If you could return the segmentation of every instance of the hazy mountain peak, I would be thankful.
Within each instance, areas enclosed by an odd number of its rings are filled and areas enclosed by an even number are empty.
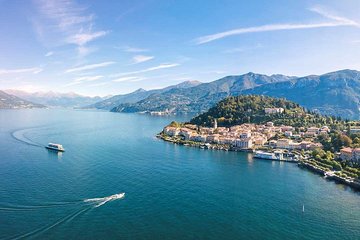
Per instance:
[[[136,90],[132,93],[135,93],[146,92],[146,90],[142,88],[140,88]]]
[[[85,96],[72,92],[63,93],[52,91],[40,91],[31,93],[31,92],[24,91],[18,90],[10,89],[4,91],[9,94],[10,94],[31,102],[40,104],[53,107],[78,107],[88,105],[96,102],[101,100],[103,98],[97,97],[91,97]]]
[[[11,94],[5,92],[0,90],[0,109],[9,109],[28,108],[41,108],[45,107],[43,105],[34,103],[23,99]]]

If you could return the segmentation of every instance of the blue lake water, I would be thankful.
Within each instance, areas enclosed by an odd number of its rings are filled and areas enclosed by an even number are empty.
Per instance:
[[[360,239],[360,194],[342,185],[336,184],[299,168],[294,164],[252,159],[251,154],[206,150],[175,145],[158,140],[153,136],[172,120],[187,120],[187,117],[155,117],[143,115],[88,111],[62,110],[45,110],[0,110],[0,239],[139,239]],[[66,150],[62,155],[47,151],[44,147],[49,141],[63,144]],[[126,192],[125,198],[108,201],[104,197]],[[302,213],[303,203],[306,209]]]

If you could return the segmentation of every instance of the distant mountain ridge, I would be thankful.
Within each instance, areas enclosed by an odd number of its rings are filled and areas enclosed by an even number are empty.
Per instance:
[[[190,88],[182,89],[172,89],[168,91],[154,93],[143,99],[136,102],[121,104],[110,111],[117,112],[163,111],[168,110],[174,113],[199,113],[205,111],[226,97],[230,96],[247,95],[251,94],[264,95],[275,97],[283,97],[289,100],[297,102],[308,109],[316,111],[323,114],[332,115],[340,115],[345,118],[359,118],[360,114],[360,72],[353,70],[341,70],[321,75],[312,75],[304,77],[299,77],[287,76],[278,74],[269,76],[250,72],[246,74],[238,76],[228,76],[215,81],[198,85]]]
[[[135,103],[144,99],[154,94],[162,93],[168,91],[172,89],[179,89],[190,88],[198,85],[202,83],[201,82],[195,81],[186,81],[175,85],[169,86],[162,89],[160,89],[148,90],[148,91],[141,88],[136,90],[136,91],[126,94],[120,95],[116,95],[112,97],[107,99],[88,106],[85,107],[87,108],[94,108],[99,109],[110,110],[122,104],[130,104]]]
[[[93,97],[85,96],[72,92],[66,93],[62,93],[50,91],[48,92],[36,92],[32,93],[24,91],[18,90],[8,89],[10,90],[3,90],[7,93],[24,99],[29,101],[47,106],[52,107],[65,107],[76,108],[85,106],[99,101],[104,100],[104,98],[98,97]]]
[[[257,94],[278,97],[282,97],[298,103],[307,108],[317,112],[329,115],[338,115],[347,118],[359,118],[360,114],[360,72],[353,70],[340,70],[342,71],[333,72],[321,75],[320,76],[314,75],[302,77],[285,82],[265,85],[244,91],[244,94]]]
[[[23,99],[16,96],[12,95],[0,90],[0,109],[16,109],[35,108],[44,108],[45,106],[43,105],[34,103]]]
[[[190,88],[180,89],[172,89],[162,93],[154,94],[134,104],[123,104],[111,110],[115,112],[130,112],[153,111],[162,111],[169,110],[176,113],[197,113],[205,111],[222,99],[228,96],[241,94],[244,90],[256,87],[264,84],[284,81],[288,81],[291,77],[281,75],[277,75],[274,77],[253,73],[250,73],[239,76],[228,76],[215,81],[198,85]]]

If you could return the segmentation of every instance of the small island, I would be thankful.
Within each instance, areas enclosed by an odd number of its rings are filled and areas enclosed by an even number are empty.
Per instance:
[[[315,112],[308,111],[298,104],[285,99],[254,95],[229,97],[221,101],[214,107],[185,123],[172,122],[159,133],[157,137],[172,143],[201,148],[231,151],[240,151],[253,152],[255,158],[280,161],[295,162],[301,167],[322,175],[327,178],[350,186],[356,189],[360,189],[360,121],[343,120],[339,117],[323,116]]]

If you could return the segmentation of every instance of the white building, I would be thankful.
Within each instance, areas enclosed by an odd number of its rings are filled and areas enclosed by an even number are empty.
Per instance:
[[[249,149],[253,147],[252,139],[250,138],[242,138],[240,139],[236,139],[235,142],[234,146],[242,149]]]
[[[180,133],[180,129],[175,127],[165,127],[163,130],[164,133],[169,136],[176,136]]]
[[[282,108],[265,108],[265,112],[266,114],[270,114],[283,113],[284,111],[284,109]]]

